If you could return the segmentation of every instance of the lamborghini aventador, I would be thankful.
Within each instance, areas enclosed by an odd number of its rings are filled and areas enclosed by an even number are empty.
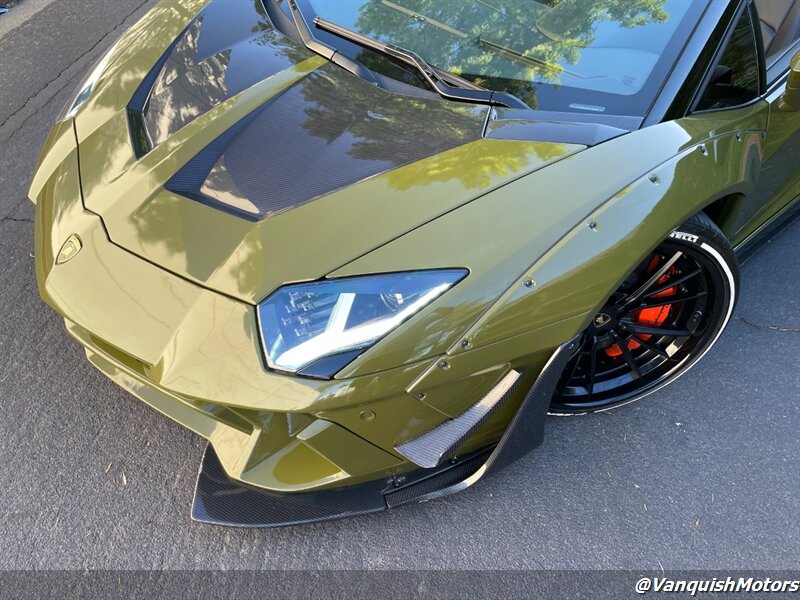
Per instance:
[[[46,141],[29,193],[36,206],[36,270],[41,298],[59,313],[93,365],[135,396],[209,441],[196,487],[193,518],[237,527],[286,525],[381,510],[459,491],[541,444],[546,414],[573,415],[616,408],[649,395],[688,371],[712,348],[731,318],[739,291],[739,261],[798,213],[800,194],[800,0],[163,0],[99,59],[72,95]]]

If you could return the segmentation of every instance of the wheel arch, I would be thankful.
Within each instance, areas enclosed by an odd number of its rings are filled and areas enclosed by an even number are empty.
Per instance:
[[[702,210],[725,235],[728,240],[732,242],[735,224],[738,222],[738,216],[741,212],[743,203],[747,200],[748,194],[743,192],[737,192],[735,193],[729,193],[709,202]]]
[[[724,225],[738,198],[744,198],[754,190],[761,164],[761,146],[741,144],[741,137],[731,133],[690,147],[625,188],[582,220],[530,268],[516,282],[464,336],[476,347],[496,342],[551,323],[583,315],[581,328],[569,334],[577,334],[633,269],[676,228],[698,213],[711,210],[709,217],[725,233]],[[712,168],[722,162],[728,168]]]

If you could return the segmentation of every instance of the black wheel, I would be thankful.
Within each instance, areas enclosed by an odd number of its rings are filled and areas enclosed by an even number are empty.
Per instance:
[[[550,407],[552,414],[576,414],[606,410],[635,401],[666,385],[684,373],[704,355],[717,340],[732,315],[739,287],[739,268],[734,252],[724,235],[705,214],[700,213],[678,228],[643,261],[611,296],[582,335],[580,349],[565,368]]]

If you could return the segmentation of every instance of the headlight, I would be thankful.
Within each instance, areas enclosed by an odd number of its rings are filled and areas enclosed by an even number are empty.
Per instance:
[[[116,46],[116,42],[95,62],[88,75],[76,89],[64,107],[58,120],[62,120],[74,117],[80,108],[91,96],[97,83],[104,72],[109,65],[109,60],[113,51]]]
[[[328,280],[312,283],[286,286],[276,291],[258,307],[259,322],[268,363],[273,369],[321,377],[330,377],[389,332],[397,327],[466,276],[467,270],[453,269],[390,274]]]

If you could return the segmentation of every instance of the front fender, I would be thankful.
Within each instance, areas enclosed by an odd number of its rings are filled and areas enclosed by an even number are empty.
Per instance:
[[[676,227],[714,201],[735,194],[746,196],[753,191],[761,169],[763,146],[760,130],[745,130],[721,134],[690,147],[631,184],[594,211],[559,241],[519,279],[502,296],[463,336],[475,347],[481,347],[522,333],[554,318],[560,320],[586,314],[579,331],[637,265]],[[464,349],[456,345],[450,352],[457,353]]]
[[[466,410],[477,388],[489,389],[510,367],[524,372],[531,382],[555,347],[583,330],[593,314],[635,266],[678,225],[716,199],[732,194],[749,194],[755,186],[760,170],[768,107],[762,102],[746,108],[663,123],[619,138],[577,154],[508,185],[422,227],[331,274],[336,277],[368,273],[444,267],[468,267],[470,276],[421,314],[368,351],[343,371],[340,377],[376,373],[403,363],[426,360],[429,366],[407,391],[451,416]]]

